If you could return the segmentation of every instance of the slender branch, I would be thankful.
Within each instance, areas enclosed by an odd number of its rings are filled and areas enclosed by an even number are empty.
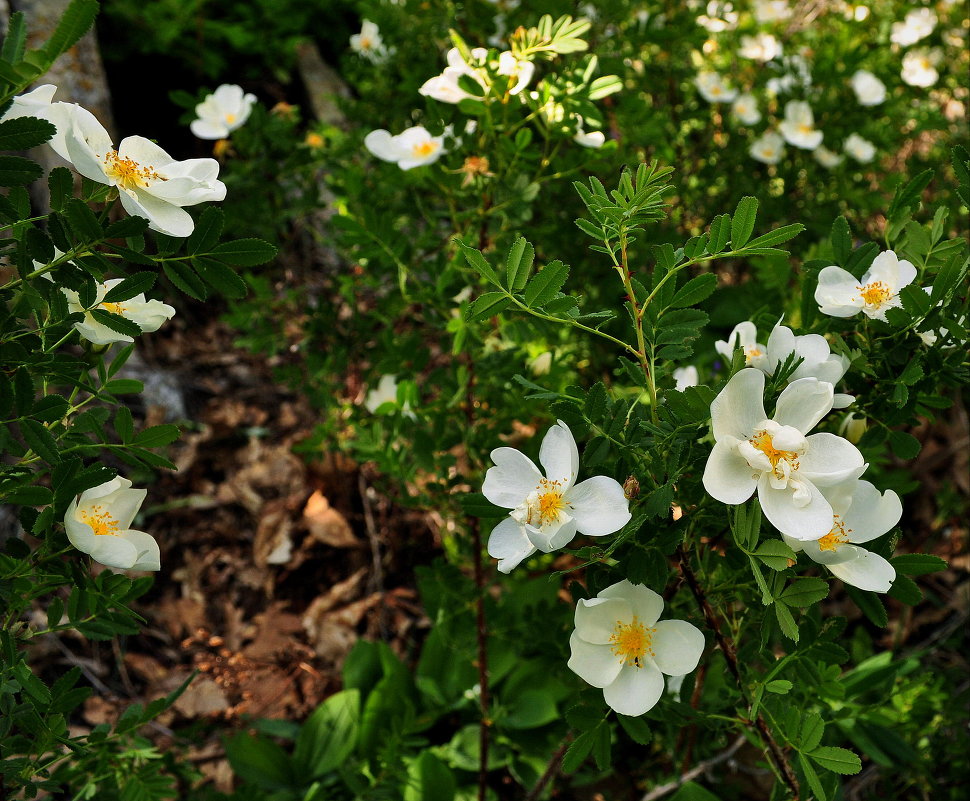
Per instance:
[[[655,788],[642,797],[641,801],[655,801],[676,790],[684,784],[703,774],[711,768],[729,760],[747,741],[744,735],[740,735],[726,750],[716,756],[702,762],[693,768],[685,772],[673,781]]]
[[[559,771],[562,760],[572,741],[572,735],[568,734],[559,747],[550,759],[545,770],[529,793],[523,801],[536,801],[544,789]]]
[[[736,652],[732,642],[721,630],[719,621],[690,566],[688,557],[681,544],[677,549],[680,571],[704,614],[708,627],[713,631],[715,638],[725,657],[729,670],[737,683],[746,703],[750,704],[738,663]],[[766,742],[773,762],[791,791],[794,801],[799,801],[800,790],[797,778],[781,747],[777,743],[762,716],[759,713],[752,723]]]

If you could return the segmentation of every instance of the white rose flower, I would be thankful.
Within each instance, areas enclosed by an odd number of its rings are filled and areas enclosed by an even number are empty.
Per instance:
[[[224,139],[233,131],[240,127],[247,121],[256,98],[253,94],[245,93],[240,86],[223,84],[219,87],[194,109],[197,117],[190,125],[190,129],[194,135],[201,139],[212,140]]]
[[[783,136],[769,130],[753,142],[749,149],[749,155],[757,161],[767,164],[777,164],[783,158],[785,151]]]
[[[448,65],[441,74],[428,79],[419,90],[420,94],[431,97],[442,102],[456,104],[463,99],[475,97],[459,87],[458,80],[461,75],[468,75],[481,85],[483,89],[488,90],[488,85],[482,70],[476,66],[474,67],[465,62],[457,48],[453,48],[448,51],[446,58]],[[476,48],[471,50],[471,56],[476,65],[484,61],[487,57],[487,51],[483,48]]]
[[[710,32],[715,33],[733,29],[737,27],[739,16],[738,12],[734,11],[732,3],[712,0],[706,4],[706,13],[697,17],[696,22]]]
[[[833,518],[831,530],[819,540],[803,542],[784,535],[785,542],[797,552],[802,550],[814,561],[825,566],[834,575],[846,583],[867,591],[888,592],[896,576],[895,569],[885,558],[858,546],[884,535],[898,523],[902,514],[901,500],[891,489],[882,495],[870,482],[860,480],[825,489],[825,494],[833,509]]]
[[[792,11],[787,0],[755,0],[754,7],[754,15],[758,23],[763,24],[784,21],[791,17]]]
[[[367,393],[364,403],[365,408],[372,414],[376,413],[378,409],[386,403],[397,404],[397,393],[398,383],[394,374],[388,374],[381,377],[376,388],[372,389]],[[406,400],[401,407],[401,414],[414,420],[415,415]]]
[[[821,144],[823,137],[823,133],[814,128],[814,115],[808,103],[803,101],[789,101],[785,108],[785,119],[779,124],[779,128],[786,141],[792,145],[804,149],[813,150]]]
[[[739,347],[743,350],[745,358],[745,366],[766,369],[768,364],[767,347],[757,342],[757,329],[753,322],[745,321],[736,325],[726,341],[720,340],[715,342],[715,351],[726,360],[729,366],[733,359],[734,351]]]
[[[758,369],[746,368],[738,372],[712,402],[711,411],[715,444],[704,471],[703,484],[707,492],[717,500],[730,505],[743,503],[756,491],[765,516],[780,532],[802,541],[819,539],[831,530],[834,510],[819,489],[859,478],[867,467],[860,452],[848,441],[830,433],[806,434],[832,409],[834,392],[832,384],[805,377],[793,382],[780,394],[773,418],[768,419],[762,402],[766,375]]]
[[[829,345],[825,338],[816,334],[796,335],[787,327],[779,324],[774,327],[768,339],[766,364],[764,369],[767,375],[773,375],[781,364],[789,358],[793,353],[802,360],[789,377],[790,382],[805,378],[813,378],[835,385],[843,378],[850,364],[850,360],[844,355],[831,353]],[[844,408],[854,402],[854,396],[835,392],[833,399],[833,408],[838,409]]]
[[[509,90],[509,95],[516,95],[527,87],[533,76],[535,69],[535,64],[531,61],[517,59],[511,51],[505,51],[499,54],[498,74],[516,79]]]
[[[746,93],[738,96],[732,105],[732,114],[741,122],[746,125],[755,125],[761,120],[762,116],[758,106],[756,98],[751,93]]]
[[[742,36],[739,54],[743,57],[764,63],[772,60],[782,54],[782,46],[776,37],[771,34],[762,32],[754,36]]]
[[[378,26],[367,19],[363,19],[360,33],[352,35],[350,39],[350,46],[353,51],[362,57],[374,63],[384,62],[389,54],[383,43]]]
[[[434,137],[422,126],[414,126],[393,137],[387,130],[380,129],[371,132],[364,138],[364,144],[368,151],[382,160],[395,163],[404,171],[436,162],[443,153],[444,135]]]
[[[902,80],[909,85],[924,88],[934,85],[940,77],[936,67],[942,59],[942,52],[938,48],[909,51],[904,55],[901,74]]]
[[[899,259],[894,251],[884,251],[877,256],[861,279],[857,279],[845,270],[837,266],[827,266],[820,271],[815,296],[821,313],[837,317],[852,317],[861,310],[868,318],[886,321],[886,312],[889,308],[900,307],[899,291],[916,280],[917,270],[909,261]]]
[[[140,293],[127,300],[116,302],[104,302],[104,297],[112,288],[121,283],[123,279],[112,279],[102,283],[97,283],[95,308],[103,309],[121,316],[135,323],[146,333],[156,331],[177,312],[174,308],[158,300],[147,300],[144,294]],[[82,337],[96,345],[105,345],[118,342],[130,343],[134,341],[132,337],[118,332],[97,321],[89,311],[81,304],[78,293],[66,288],[61,289],[67,299],[68,308],[71,313],[85,312],[84,320],[73,325]]]
[[[883,103],[887,94],[885,84],[871,72],[866,70],[857,70],[850,79],[851,86],[860,104],[864,106],[874,106]]]
[[[918,8],[910,11],[903,21],[892,23],[890,41],[902,47],[907,47],[929,36],[935,28],[938,20],[934,12],[928,8]]]
[[[859,163],[868,163],[872,161],[875,155],[876,150],[874,145],[868,140],[855,133],[851,133],[844,143],[843,148],[845,152]]]
[[[53,103],[45,116],[58,128],[58,133],[48,144],[62,157],[69,161],[80,174],[94,181],[117,188],[121,204],[128,213],[148,219],[150,228],[171,236],[188,237],[194,229],[194,220],[182,207],[209,201],[222,201],[225,197],[227,187],[218,179],[219,163],[214,159],[208,158],[177,161],[156,144],[141,136],[128,136],[115,149],[107,132],[91,112],[75,104]]]
[[[685,367],[675,368],[673,372],[673,376],[675,383],[675,390],[682,391],[689,387],[699,385],[699,374],[697,368],[692,365]]]
[[[811,154],[820,165],[827,169],[833,169],[839,166],[843,161],[843,156],[830,150],[823,145],[819,145]]]
[[[145,489],[133,490],[131,481],[117,476],[110,481],[85,491],[71,502],[65,513],[64,524],[68,538],[73,546],[105,566],[114,568],[153,571],[160,570],[160,554],[157,542],[147,533],[131,529],[131,524],[147,494]]]
[[[548,553],[565,546],[579,533],[591,536],[603,536],[619,531],[631,518],[628,501],[620,484],[610,477],[596,476],[576,484],[579,466],[579,456],[577,446],[568,426],[560,421],[549,429],[541,444],[539,460],[546,472],[545,478],[532,461],[518,450],[508,447],[497,448],[489,454],[495,465],[487,471],[482,492],[491,503],[511,510],[510,515],[493,529],[488,541],[488,554],[499,559],[498,570],[506,574],[537,550]]]
[[[573,138],[574,141],[581,146],[588,148],[595,149],[602,147],[606,140],[605,134],[601,131],[584,132],[581,120],[577,127],[577,131]]]
[[[55,85],[47,84],[38,87],[31,91],[13,98],[11,106],[3,115],[0,120],[7,120],[30,116],[46,119],[46,112],[49,108],[57,88]]]
[[[705,646],[704,635],[695,625],[679,620],[658,621],[664,605],[662,597],[646,587],[624,580],[602,590],[595,599],[580,600],[575,611],[575,629],[570,638],[569,668],[592,686],[603,689],[605,702],[618,713],[630,716],[641,716],[658,702],[665,689],[664,675],[683,676],[697,668]]]
[[[729,103],[735,100],[738,95],[738,91],[730,87],[720,74],[712,71],[703,71],[696,76],[695,83],[702,97],[710,103]]]

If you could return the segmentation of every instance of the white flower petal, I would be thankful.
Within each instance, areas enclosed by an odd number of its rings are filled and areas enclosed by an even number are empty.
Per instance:
[[[406,155],[405,151],[388,131],[381,129],[370,132],[364,139],[364,146],[370,153],[385,161],[392,162],[396,162]]]
[[[853,560],[827,566],[830,571],[844,582],[863,590],[878,592],[888,592],[896,576],[895,568],[883,557],[871,552],[863,551],[863,556]]]
[[[508,573],[524,560],[536,552],[536,548],[531,543],[523,527],[511,518],[504,518],[492,531],[488,539],[487,548],[489,555],[499,560],[497,568],[501,573]]]
[[[738,442],[731,437],[716,443],[707,461],[703,476],[703,486],[710,495],[720,502],[733,505],[742,503],[752,496],[757,485],[757,478],[752,469],[737,448]]]
[[[541,473],[531,460],[518,450],[508,447],[502,447],[493,450],[489,456],[496,465],[487,471],[482,491],[485,496],[491,503],[504,508],[515,508],[522,504],[528,495],[536,489],[542,477]]]
[[[764,515],[779,531],[800,540],[816,540],[824,536],[831,530],[833,522],[833,511],[831,506],[818,489],[809,481],[802,481],[798,487],[805,495],[804,502],[800,505],[796,505],[795,492],[790,486],[779,490],[771,486],[771,473],[764,473],[758,483],[758,494]]]
[[[620,714],[631,716],[639,716],[650,710],[659,701],[665,686],[662,672],[650,660],[641,668],[624,665],[615,680],[604,688],[604,699],[609,706]]]
[[[803,378],[792,382],[781,394],[777,402],[774,420],[782,425],[794,427],[803,434],[807,434],[832,408],[834,389],[832,384],[813,378]]]
[[[121,536],[135,547],[137,555],[135,560],[129,569],[147,571],[160,571],[160,551],[156,540],[147,533],[135,530],[127,530]]]
[[[715,440],[719,441],[728,437],[733,437],[739,440],[746,440],[753,434],[757,426],[766,419],[763,400],[765,377],[763,371],[753,368],[744,368],[733,376],[711,404],[712,426]]]
[[[188,237],[194,229],[194,221],[189,213],[178,207],[164,200],[158,199],[143,191],[135,193],[134,197],[126,191],[119,191],[119,199],[122,205],[129,214],[148,218],[150,228],[165,234],[176,237]]]
[[[622,662],[612,651],[609,645],[592,644],[581,639],[577,633],[572,632],[569,643],[571,653],[567,666],[589,684],[598,688],[603,688],[613,683],[620,672],[622,667]]]
[[[564,515],[564,519],[545,525],[540,530],[529,524],[525,526],[526,533],[533,545],[539,550],[546,554],[559,549],[570,543],[575,538],[577,531],[576,522],[571,518]]]
[[[843,516],[845,521],[846,528],[851,530],[849,541],[855,543],[865,543],[882,536],[897,525],[902,515],[902,506],[898,495],[890,489],[881,495],[877,488],[869,482],[860,480],[855,485],[849,509]]]
[[[575,521],[579,532],[589,536],[601,536],[611,534],[618,531],[630,521],[629,503],[620,484],[613,479],[605,476],[594,476],[572,487],[565,495],[564,499],[571,507],[571,514]]]
[[[847,543],[836,543],[834,547],[830,547],[824,550],[820,546],[818,541],[807,541],[802,544],[802,548],[806,555],[817,563],[829,566],[855,560],[867,552],[863,549]]]
[[[634,614],[638,617],[641,624],[648,627],[653,627],[663,610],[664,603],[661,596],[643,585],[634,584],[625,579],[606,588],[597,594],[597,598],[621,598],[626,600],[631,604]]]
[[[678,620],[664,620],[654,624],[655,631],[652,636],[651,646],[655,663],[662,672],[669,675],[683,675],[691,672],[696,668],[705,647],[705,639],[703,634],[697,627],[686,621]]]
[[[574,437],[566,424],[560,420],[546,434],[541,445],[539,457],[540,462],[545,470],[546,478],[550,481],[560,481],[564,492],[573,486],[578,473],[579,461],[578,449]]]
[[[862,455],[856,447],[846,439],[830,433],[824,432],[807,436],[806,441],[808,445],[807,451],[799,457],[799,475],[821,487],[832,486],[843,481],[856,479],[864,472],[867,466]]]
[[[581,599],[577,604],[575,612],[575,628],[577,635],[587,642],[602,645],[609,644],[616,628],[617,621],[628,625],[635,615],[630,602],[624,598],[606,598],[598,597],[593,599]]]
[[[139,559],[139,546],[122,536],[108,535],[95,536],[94,543],[87,553],[98,562],[108,567],[120,569],[132,569]]]

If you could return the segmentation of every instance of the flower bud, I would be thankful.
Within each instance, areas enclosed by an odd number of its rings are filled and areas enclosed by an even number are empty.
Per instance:
[[[632,500],[638,497],[640,492],[640,486],[638,481],[635,477],[631,475],[624,481],[623,486],[624,495],[628,500]]]

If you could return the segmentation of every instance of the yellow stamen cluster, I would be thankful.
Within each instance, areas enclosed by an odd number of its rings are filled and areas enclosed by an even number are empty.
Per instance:
[[[891,298],[893,293],[891,288],[885,283],[881,281],[873,281],[866,285],[857,287],[864,302],[868,305],[877,307],[886,302]]]
[[[839,546],[848,542],[852,530],[846,528],[843,520],[840,515],[835,514],[833,527],[828,534],[817,541],[821,551],[836,551]]]
[[[102,308],[112,313],[123,316],[128,309],[121,303],[108,302],[100,304]]]
[[[232,113],[227,113],[224,118],[226,123],[230,125],[234,123],[237,119],[237,115]]]
[[[812,132],[813,128],[811,125],[804,123],[798,125],[798,130],[801,134],[806,135]]]
[[[746,359],[746,363],[750,363],[754,359],[760,357],[763,353],[763,351],[755,345],[753,346],[748,346],[743,349]],[[770,156],[774,154],[770,149],[765,151],[765,155]]]
[[[538,521],[532,524],[539,526],[557,520],[560,514],[566,507],[560,482],[542,478],[537,489],[538,495],[537,506],[530,515],[530,522],[538,515]]]
[[[119,521],[114,517],[100,505],[94,505],[88,509],[80,511],[80,517],[83,522],[90,526],[96,535],[117,535],[119,532]]]
[[[770,434],[763,430],[756,433],[749,441],[755,448],[765,454],[768,458],[771,465],[772,469],[776,469],[779,463],[783,460],[788,462],[793,469],[797,469],[799,465],[798,455],[796,452],[779,450],[774,447]]]
[[[116,150],[111,150],[103,157],[107,175],[113,179],[121,186],[126,189],[147,188],[154,180],[164,180],[153,167],[147,166],[143,167],[131,158],[121,158]]]
[[[617,620],[609,640],[612,644],[612,653],[622,659],[624,665],[638,667],[643,667],[646,655],[655,656],[654,652],[651,646],[652,635],[656,632],[656,628],[648,628],[641,623],[638,617],[634,616],[631,622],[625,624],[621,621]]]
[[[430,140],[414,145],[412,148],[412,155],[416,158],[424,158],[434,153],[438,149],[439,145],[435,142]]]

